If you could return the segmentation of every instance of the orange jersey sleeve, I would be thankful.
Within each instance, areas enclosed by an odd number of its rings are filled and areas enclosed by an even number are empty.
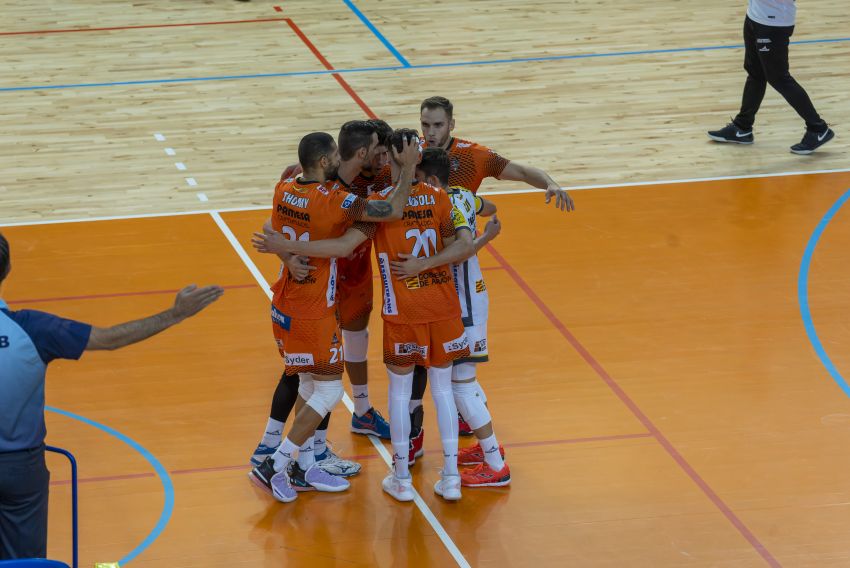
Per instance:
[[[383,288],[383,302],[382,315],[385,320],[397,323],[430,323],[460,317],[460,307],[450,266],[444,265],[401,281],[391,273],[390,261],[401,260],[400,254],[411,254],[418,257],[431,256],[445,248],[444,239],[454,234],[457,218],[453,213],[453,205],[447,192],[422,182],[413,186],[401,220],[374,224],[374,246]],[[383,199],[385,195],[375,194],[369,199]]]
[[[448,185],[464,187],[475,194],[485,178],[490,177],[498,177],[510,161],[497,153],[482,145],[461,139],[453,138],[447,151],[451,162],[451,168]]]
[[[291,179],[279,182],[275,189],[272,216],[272,225],[275,230],[284,234],[290,239],[305,241],[329,239],[339,237],[356,221],[362,217],[366,204],[366,200],[344,191],[330,190],[318,183]],[[334,313],[337,290],[337,259],[316,259],[310,261],[316,268],[302,282],[292,279],[287,269],[283,268],[279,279],[272,288],[274,292],[273,303],[278,310],[288,316],[303,319],[320,319]]]

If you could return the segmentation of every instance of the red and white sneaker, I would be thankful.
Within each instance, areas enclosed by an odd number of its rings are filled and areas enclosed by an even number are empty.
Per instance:
[[[409,461],[409,466],[412,466],[415,462],[417,457],[420,457],[424,455],[424,428],[420,428],[419,433],[414,437],[410,438]]]
[[[463,418],[458,412],[458,425],[459,429],[458,432],[459,436],[472,436],[474,433],[473,429],[470,426]]]
[[[468,487],[478,487],[505,486],[510,484],[511,479],[509,467],[506,463],[500,472],[495,471],[485,462],[471,468],[467,469],[460,472],[462,485]]]
[[[476,443],[475,445],[465,448],[460,449],[458,453],[458,465],[477,465],[485,462],[483,449],[481,448],[480,443]],[[504,459],[505,453],[503,446],[499,444],[499,451],[502,458]]]

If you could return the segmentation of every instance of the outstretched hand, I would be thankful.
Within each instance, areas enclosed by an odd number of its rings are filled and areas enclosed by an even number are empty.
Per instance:
[[[546,205],[550,203],[553,197],[555,197],[555,206],[562,211],[570,212],[575,210],[574,202],[570,195],[564,190],[558,186],[551,186],[546,189],[545,198]]]
[[[173,308],[174,313],[180,320],[193,316],[215,301],[223,295],[224,291],[222,287],[213,285],[200,288],[193,284],[180,289],[176,296]]]

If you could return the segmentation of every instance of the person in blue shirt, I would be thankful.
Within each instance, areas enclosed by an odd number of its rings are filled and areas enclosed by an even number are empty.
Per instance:
[[[197,287],[192,284],[179,291],[172,307],[155,315],[105,328],[97,327],[34,310],[11,311],[0,296],[0,560],[19,558],[42,558],[46,557],[49,477],[44,458],[46,430],[44,416],[46,367],[54,359],[79,359],[85,350],[114,350],[146,339],[198,313],[221,296],[224,290],[218,286]],[[0,233],[0,288],[11,269],[9,242]]]

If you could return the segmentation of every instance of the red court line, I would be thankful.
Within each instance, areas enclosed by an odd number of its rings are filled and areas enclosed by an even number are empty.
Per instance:
[[[154,473],[140,473],[138,474],[131,474],[108,476],[85,478],[78,478],[78,483],[86,483],[118,480],[144,478],[156,477]],[[56,481],[51,481],[49,485],[69,485],[72,480],[58,480]]]
[[[51,302],[81,300],[137,296],[164,294],[176,294],[180,289],[175,289],[171,290],[158,290],[131,292],[101,294],[74,296],[43,298],[12,300],[7,301],[8,304],[25,304]],[[242,285],[226,285],[221,287],[225,289],[237,289],[254,288],[257,284],[244,284]]]
[[[327,70],[333,71],[335,69],[310,40],[290,18],[285,18],[286,22],[295,33],[317,58]],[[351,87],[339,73],[332,73],[332,75],[342,87],[370,118],[378,118],[366,104]]]
[[[223,25],[235,24],[258,23],[282,21],[286,18],[264,18],[266,19],[243,20],[204,22],[165,24],[158,24],[131,26],[122,26],[95,28],[82,28],[66,29],[44,30],[21,31],[15,32],[0,32],[0,36],[29,35],[37,35],[84,32],[95,32],[125,30],[180,27]]]
[[[598,362],[566,327],[512,266],[492,245],[488,244],[486,248],[500,264],[511,276],[516,283],[552,324],[643,425],[673,459],[769,565],[779,567],[779,563],[759,540],[687,461],[657,427]]]

